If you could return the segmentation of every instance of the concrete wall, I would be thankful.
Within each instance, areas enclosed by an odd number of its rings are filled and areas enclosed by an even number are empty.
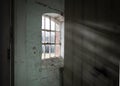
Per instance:
[[[119,18],[120,12],[119,14],[120,8],[119,1],[115,0],[71,0],[67,1],[67,0],[65,2],[65,59],[64,70],[65,68],[64,75],[64,86],[118,86],[119,68],[120,47],[120,25],[119,27],[120,16]]]
[[[15,57],[14,61],[15,65],[15,86],[49,86],[50,83],[45,82],[47,81],[42,78],[41,79],[43,73],[41,73],[42,69],[41,54],[41,27],[42,15],[47,12],[48,13],[54,12],[56,13],[60,13],[60,12],[53,9],[48,8],[41,5],[36,2],[41,2],[47,4],[51,7],[53,7],[55,8],[63,11],[64,5],[62,4],[64,3],[59,0],[50,1],[42,0],[15,0],[15,27],[14,25],[15,31]],[[57,85],[52,85],[52,83],[55,84],[53,83],[57,80],[53,79],[51,85],[51,86],[55,86]],[[47,73],[43,74],[46,75]],[[49,81],[50,79],[49,77],[49,80],[46,80]]]

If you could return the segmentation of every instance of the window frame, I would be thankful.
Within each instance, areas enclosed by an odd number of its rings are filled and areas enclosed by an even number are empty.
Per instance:
[[[44,32],[44,43],[42,42],[42,47],[44,45],[45,48],[44,49],[46,49],[47,44],[49,46],[49,57],[48,58],[46,58],[46,55],[47,53],[45,52],[46,50],[44,50],[44,52],[42,51],[42,55],[44,53],[44,58],[42,57],[42,59],[57,58],[57,57],[60,58],[61,57],[61,22],[52,17],[47,15],[42,15],[42,18],[44,18],[44,23],[42,23],[42,28],[41,28],[41,32]],[[45,42],[46,41],[46,33],[45,32],[49,32],[50,33],[50,37],[49,37],[50,38],[50,42]],[[45,18],[47,18],[48,16],[49,20],[50,21],[49,24],[50,24],[50,26],[49,26],[49,30],[47,28],[45,28],[46,27],[46,21]],[[52,49],[52,47],[51,47],[53,45],[55,46],[54,50],[55,48],[54,57],[51,57],[51,50],[50,49]],[[55,33],[55,37],[54,37],[54,43],[51,42],[51,40],[52,38],[51,38],[51,32],[54,32]],[[55,26],[54,26],[55,27],[54,30],[51,30],[51,21],[53,21],[55,23]],[[58,43],[56,42],[56,33],[59,32],[59,42]],[[59,56],[56,55],[56,46],[59,45]],[[58,24],[59,25],[59,30],[58,31],[56,30],[56,24]],[[43,24],[44,24],[44,28],[43,28]],[[43,36],[42,36],[43,39]],[[42,19],[43,20],[43,19]],[[43,22],[43,21],[42,21]],[[43,41],[43,40],[42,40]],[[43,49],[43,48],[42,49]]]

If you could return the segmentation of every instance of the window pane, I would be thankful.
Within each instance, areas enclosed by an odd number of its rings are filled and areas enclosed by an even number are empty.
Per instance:
[[[55,22],[51,20],[51,30],[55,30]]]
[[[42,29],[44,29],[44,16],[42,16]]]
[[[45,43],[50,43],[50,32],[45,31],[46,33],[46,34],[45,41],[46,39]]]
[[[56,51],[55,49],[56,53],[55,51],[56,57],[60,57],[60,45],[56,45]]]
[[[46,45],[45,48],[45,59],[50,58],[50,56],[49,51],[50,53],[49,49],[49,45]]]
[[[45,43],[45,33],[46,32],[42,31],[42,43]]]
[[[46,45],[45,48],[45,53],[49,53],[49,45]]]
[[[60,24],[56,23],[56,31],[60,31]]]
[[[51,43],[55,43],[55,32],[51,32]]]
[[[51,45],[51,50],[50,48],[51,52],[50,50],[51,54],[51,57],[55,57],[55,45]]]
[[[49,54],[51,54],[51,45],[49,45]]]
[[[45,29],[50,30],[50,21],[49,17],[45,17]]]
[[[45,47],[46,46],[42,45],[42,59],[46,58],[44,57],[45,55]]]
[[[56,32],[56,43],[60,43],[60,32]]]

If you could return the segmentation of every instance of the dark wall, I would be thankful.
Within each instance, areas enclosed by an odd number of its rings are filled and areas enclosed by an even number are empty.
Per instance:
[[[119,6],[120,1],[116,0],[71,0],[67,1],[67,0],[65,2],[65,61],[64,82],[64,86],[118,86],[119,78],[119,67],[120,47],[120,24],[119,26],[120,20],[120,12],[119,14],[120,8],[120,4]]]
[[[8,55],[9,43],[9,36],[10,22],[10,1],[8,0],[1,0],[0,5],[0,86],[10,86],[10,61],[7,55]]]

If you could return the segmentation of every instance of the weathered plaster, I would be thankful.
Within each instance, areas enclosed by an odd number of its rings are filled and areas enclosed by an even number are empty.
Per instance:
[[[48,13],[54,12],[56,13],[60,13],[54,10],[50,9],[49,9],[45,7],[35,3],[35,0],[16,0],[15,3],[15,38],[15,86],[49,86],[49,84],[46,84],[46,80],[41,78],[42,65],[41,60],[41,25],[42,15],[47,12]],[[63,9],[59,6],[55,8],[58,8]],[[54,84],[55,80],[54,78],[53,80],[53,84]],[[53,86],[57,86],[57,83],[56,85],[50,85]],[[47,79],[48,83],[50,79],[49,80]],[[51,76],[49,77],[52,77],[52,75],[50,74]],[[46,75],[47,73],[43,74]],[[51,1],[50,3],[52,3]],[[46,85],[43,85],[44,84]]]

